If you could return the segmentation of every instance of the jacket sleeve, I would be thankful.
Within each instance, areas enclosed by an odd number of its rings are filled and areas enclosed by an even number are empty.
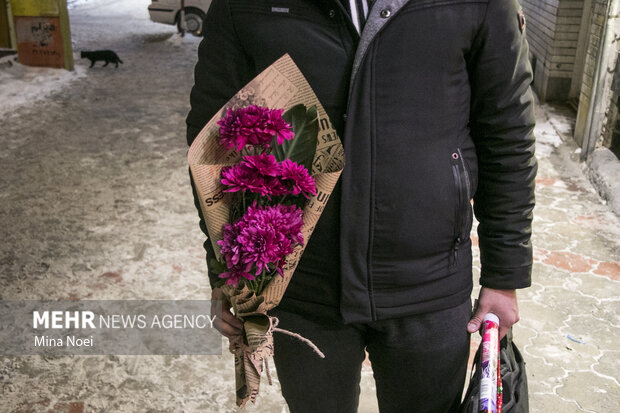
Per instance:
[[[475,40],[477,44],[470,64],[472,99],[470,126],[478,157],[479,179],[478,188],[474,198],[474,210],[479,223],[478,230],[481,259],[481,285],[498,289],[512,289],[528,287],[531,283],[532,256],[531,235],[532,212],[534,207],[534,190],[537,162],[534,154],[535,142],[533,131],[535,122],[533,94],[531,90],[532,72],[528,57],[528,48],[524,31],[519,18],[520,7],[516,0],[489,0],[484,22]]]
[[[191,109],[186,119],[187,127],[187,142],[189,146],[204,126],[229,99],[248,82],[252,79],[253,66],[243,49],[235,32],[232,19],[227,0],[213,0],[205,19],[204,26],[204,37],[198,48],[198,61],[195,67],[194,75],[195,83],[191,92],[190,99]],[[206,251],[207,264],[215,255],[201,210],[194,184],[190,173],[190,178],[195,205],[199,216],[199,226],[207,238],[203,245]],[[212,288],[217,278],[209,272],[209,276]]]

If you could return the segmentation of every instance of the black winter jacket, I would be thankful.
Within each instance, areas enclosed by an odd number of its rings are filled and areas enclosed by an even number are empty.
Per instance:
[[[468,300],[472,287],[471,230],[473,197],[481,255],[481,284],[490,288],[511,289],[529,287],[533,252],[530,241],[536,167],[534,152],[534,113],[528,52],[517,0],[375,0],[361,39],[338,0],[214,0],[207,16],[191,98],[192,108],[188,116],[188,144],[221,106],[258,73],[286,53],[290,54],[320,99],[344,143],[346,163],[340,183],[329,202],[280,306],[303,310],[306,302],[338,310],[346,322],[364,322],[444,309]],[[209,241],[205,243],[208,256],[213,254]]]

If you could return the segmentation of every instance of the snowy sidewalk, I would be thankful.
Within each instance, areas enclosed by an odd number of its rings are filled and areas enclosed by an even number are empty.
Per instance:
[[[76,6],[70,13],[75,51],[98,49],[114,49],[126,63],[117,69],[112,67],[87,69],[88,62],[76,60],[79,75],[49,94],[33,94],[41,98],[18,108],[6,108],[0,135],[2,172],[0,176],[0,299],[203,299],[209,297],[201,235],[188,183],[184,120],[187,113],[197,46],[197,39],[176,37],[174,28],[148,22],[145,2],[86,0]],[[571,118],[560,108],[543,105],[537,109],[537,154],[540,162],[534,228],[535,262],[532,288],[520,292],[521,321],[515,328],[515,342],[523,349],[529,376],[531,412],[604,412],[620,410],[620,219],[605,206],[583,174],[570,138]],[[226,350],[222,356],[178,356],[0,357],[0,398],[3,412],[149,412],[234,412],[233,360]],[[276,380],[274,386],[262,385],[259,402],[243,411],[273,413],[287,411]],[[363,367],[360,413],[377,412],[370,366]],[[0,68],[0,88],[5,88],[7,76]]]
[[[531,412],[560,411],[565,413],[580,412],[604,412],[620,410],[620,219],[605,205],[582,172],[583,166],[577,163],[578,155],[577,145],[570,138],[573,119],[566,115],[566,109],[545,105],[538,108],[536,134],[538,141],[539,172],[537,178],[537,205],[535,211],[534,232],[535,262],[532,287],[520,294],[521,321],[515,328],[515,340],[524,350],[529,379]]]

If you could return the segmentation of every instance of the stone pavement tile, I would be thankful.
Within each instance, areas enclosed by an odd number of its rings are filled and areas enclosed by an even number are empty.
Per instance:
[[[523,349],[525,345],[529,344],[531,339],[532,339],[538,335],[537,331],[535,329],[528,327],[524,325],[523,320],[512,326],[513,330],[513,342],[520,348],[518,349]]]
[[[558,223],[545,226],[543,234],[534,237],[533,243],[537,253],[536,260],[566,271],[591,272],[616,278],[620,277],[620,266],[616,263],[620,258],[617,248],[617,242],[603,237],[598,233],[587,233],[576,227],[570,227],[569,224]]]
[[[545,256],[541,249],[535,247],[534,257],[534,261],[532,273],[532,282],[546,287],[555,286],[560,287],[562,286],[567,274],[549,265],[544,264],[540,262]]]
[[[564,225],[554,223],[546,225],[542,228],[538,228],[534,223],[533,228],[534,234],[532,238],[532,242],[534,246],[539,247],[544,246],[545,249],[550,250],[557,250],[555,251],[565,250],[572,240],[560,232],[564,229]]]
[[[84,400],[85,412],[105,412],[172,411],[232,413],[240,411],[235,406],[233,357],[226,350],[222,356],[131,356],[41,357],[35,356],[4,359],[2,365],[7,365],[8,381],[13,384],[13,389],[4,389],[0,408],[1,412],[46,412],[62,400]],[[261,384],[261,395],[256,404],[245,407],[244,412],[286,413],[275,370],[271,364],[274,386],[269,386],[266,380]]]
[[[49,410],[48,413],[84,413],[84,402],[59,402],[54,405],[53,409]]]
[[[590,296],[594,300],[600,303],[614,301],[620,301],[620,283],[607,277],[598,275],[588,274],[571,274],[565,281],[565,286],[571,286],[575,291],[579,291],[583,294]],[[616,323],[620,328],[620,323]]]
[[[592,314],[597,318],[606,320],[616,329],[620,328],[620,298],[616,297],[615,299],[606,300],[602,300],[599,306],[598,305],[598,310]],[[620,344],[618,347],[620,348]]]
[[[596,261],[594,272],[600,275],[615,276],[617,280],[620,275],[620,268],[617,264],[620,259],[620,248],[618,248],[618,240],[620,240],[620,235],[616,236],[616,240],[604,237],[602,232],[589,234],[581,232],[583,235],[578,238],[572,243],[571,250],[574,253],[580,255],[583,259]],[[597,272],[597,268],[601,263],[605,263],[603,268],[601,267]]]
[[[620,386],[612,380],[603,379],[591,371],[577,371],[570,372],[564,384],[556,389],[556,393],[565,400],[575,400],[579,406],[586,411],[595,412],[604,412],[617,411],[617,406],[620,406]]]
[[[582,315],[571,315],[565,322],[565,326],[560,328],[560,331],[566,334],[570,334],[574,338],[575,338],[588,344],[584,347],[594,346],[599,350],[615,350],[619,349],[620,337],[620,328],[613,327],[609,321],[603,319],[599,319],[590,314],[584,314]]]
[[[50,403],[50,399],[46,398],[39,398],[35,396],[31,396],[20,402],[12,409],[12,413],[29,413],[39,411],[44,411],[48,407]]]
[[[557,364],[548,362],[542,357],[530,352],[534,338],[539,336],[534,330],[520,326],[519,323],[513,327],[514,341],[520,350],[525,360],[530,394],[537,393],[541,393],[548,394],[553,393],[553,389],[562,383],[566,376],[566,371]]]
[[[596,227],[590,228],[585,227],[577,222],[578,231],[581,235],[573,240],[572,244],[571,251],[592,259],[599,261],[617,263],[620,261],[620,250],[618,247],[618,240],[620,240],[620,227],[618,218],[598,221]],[[581,215],[574,218],[576,220],[581,219],[592,218],[598,220],[598,217],[589,215]],[[608,271],[614,271],[620,275],[619,267],[611,265]]]
[[[531,287],[524,289],[518,291],[518,295],[519,303],[531,302],[534,297],[542,293],[544,286],[538,282],[533,281]]]
[[[530,411],[533,413],[553,413],[557,412],[566,413],[582,413],[585,411],[579,407],[575,402],[562,400],[556,394],[538,394],[532,395],[530,392]]]
[[[600,262],[596,269],[595,268],[594,273],[599,275],[606,276],[613,280],[620,281],[620,264],[616,262]]]
[[[528,386],[530,394],[552,394],[554,389],[558,386],[562,384],[566,377],[566,371],[556,365],[546,364],[539,359],[534,359],[524,356],[526,364],[526,370],[528,378]]]
[[[584,273],[592,271],[597,266],[598,262],[592,259],[585,257],[582,255],[567,251],[550,251],[541,262],[555,267],[559,269],[567,271],[571,273]],[[570,234],[567,237],[572,238]]]
[[[590,314],[598,309],[597,304],[600,301],[595,297],[586,295],[579,291],[570,290],[568,288],[552,286],[553,287],[545,287],[542,293],[534,297],[533,301],[544,306],[548,307],[550,311],[554,311],[566,316],[577,313],[582,314]]]
[[[548,187],[537,190],[536,195],[536,199],[537,205],[535,210],[534,221],[535,225],[554,223],[559,221],[568,222],[570,214],[568,210],[557,205],[558,201],[558,191]]]
[[[603,355],[599,358],[599,363],[594,365],[593,368],[596,373],[613,378],[617,383],[620,382],[620,350],[602,350]]]
[[[609,235],[616,235],[620,234],[620,228],[615,228],[614,226],[619,218],[616,215],[609,211],[591,211],[589,214],[579,215],[571,219],[571,221],[587,230],[595,231],[600,231],[604,234],[609,232]]]
[[[524,349],[527,354],[542,360],[546,364],[551,364],[558,366],[565,370],[588,370],[592,365],[596,363],[601,354],[597,347],[591,344],[580,345],[571,341],[565,334],[554,332],[543,332],[531,340],[531,344],[526,345]]]
[[[522,302],[521,301],[519,311],[522,320],[518,323],[521,327],[533,330],[538,334],[542,332],[557,332],[559,327],[562,326],[567,316],[542,303],[536,302]]]

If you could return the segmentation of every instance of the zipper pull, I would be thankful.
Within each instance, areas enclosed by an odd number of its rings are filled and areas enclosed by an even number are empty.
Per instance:
[[[462,241],[460,237],[457,237],[454,243],[453,248],[453,260],[452,265],[455,266],[456,266],[458,261],[457,256],[458,258],[458,252],[461,241]]]

